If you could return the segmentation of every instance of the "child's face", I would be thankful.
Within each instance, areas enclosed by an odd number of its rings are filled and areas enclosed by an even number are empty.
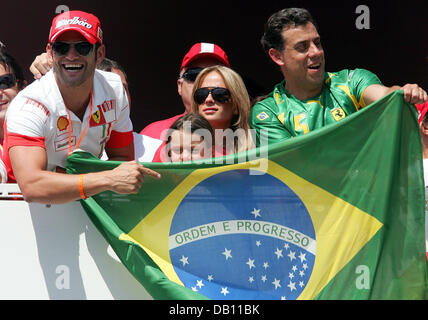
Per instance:
[[[171,135],[169,143],[169,155],[172,162],[178,162],[195,160],[202,159],[207,157],[211,157],[210,150],[211,152],[211,146],[207,146],[204,141],[203,137],[198,134],[194,133],[183,132],[183,130],[175,130]]]

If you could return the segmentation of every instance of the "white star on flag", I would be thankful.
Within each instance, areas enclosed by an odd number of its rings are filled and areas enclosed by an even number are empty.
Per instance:
[[[199,286],[197,287],[202,288],[203,285],[204,287],[203,281],[201,280],[197,280],[197,282],[196,286]]]
[[[223,288],[222,286],[221,293],[222,294],[225,296],[230,293],[231,292],[229,292],[227,287],[225,287]]]
[[[295,283],[290,280],[290,283],[286,286],[289,287],[291,291],[296,290]]]
[[[261,278],[261,281],[266,282],[267,280],[266,274],[265,276],[264,274]]]
[[[295,256],[295,252],[291,251],[290,252],[287,256],[290,257],[290,261],[294,260],[292,259],[296,259]]]
[[[261,217],[260,213],[260,209],[258,209],[254,208],[254,210],[250,213],[253,214],[255,219],[258,217]]]
[[[249,266],[250,270],[253,268],[255,268],[254,261],[256,260],[252,260],[249,258],[248,262],[245,263]]]
[[[186,257],[182,256],[182,258],[178,261],[182,262],[183,266],[183,267],[187,264],[189,264],[188,259],[188,257]]]
[[[261,241],[256,241],[256,245],[258,248],[261,244]]]
[[[302,264],[306,259],[306,253],[304,254],[301,252],[299,256],[299,257],[301,261]]]
[[[212,275],[208,275],[207,280],[211,282],[214,278],[213,277]]]
[[[254,277],[252,276],[250,276],[248,281],[251,283],[254,282]]]
[[[263,267],[263,268],[267,269],[269,266],[268,262],[264,262]]]
[[[280,282],[281,281],[275,278],[273,282],[271,283],[275,286],[275,290],[279,287],[281,287]]]
[[[231,251],[232,250],[228,250],[226,247],[225,250],[222,254],[225,255],[226,259],[227,260],[229,259],[227,258],[232,258]]]
[[[278,247],[275,252],[275,255],[277,255],[277,258],[280,259],[280,257],[283,257],[282,253],[282,249],[281,251]]]

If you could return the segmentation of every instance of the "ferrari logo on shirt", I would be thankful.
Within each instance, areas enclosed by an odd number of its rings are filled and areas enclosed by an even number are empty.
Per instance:
[[[115,100],[108,100],[110,101],[105,101],[100,105],[96,106],[98,110],[91,115],[90,120],[90,127],[92,127],[104,125],[108,123],[111,123],[116,120],[116,104]]]
[[[269,116],[266,112],[262,112],[255,117],[257,118],[262,121],[263,121],[269,118]]]
[[[333,117],[336,121],[338,121],[346,117],[346,115],[342,108],[340,107],[338,107],[330,111]]]
[[[106,121],[103,112],[99,109],[91,115],[89,123],[90,127],[100,126],[106,124]]]
[[[99,110],[95,112],[92,116],[92,117],[95,122],[95,123],[99,124],[99,123],[101,119],[100,112]]]

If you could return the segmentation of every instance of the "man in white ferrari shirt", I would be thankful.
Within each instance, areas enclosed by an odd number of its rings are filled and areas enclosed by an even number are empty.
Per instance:
[[[17,181],[26,200],[44,203],[63,203],[91,196],[103,191],[110,190],[120,194],[137,193],[142,184],[144,175],[160,178],[159,174],[134,161],[134,153],[132,125],[129,115],[129,105],[120,77],[114,74],[95,70],[95,66],[105,57],[105,47],[102,42],[102,32],[99,20],[94,15],[79,11],[70,11],[56,16],[53,20],[46,50],[54,63],[53,69],[40,79],[34,82],[16,96],[9,108],[6,116],[4,148],[4,160],[8,173],[9,182]],[[100,157],[105,149],[110,160],[127,161],[112,170],[81,175],[63,175],[67,156],[75,150],[84,150]]]

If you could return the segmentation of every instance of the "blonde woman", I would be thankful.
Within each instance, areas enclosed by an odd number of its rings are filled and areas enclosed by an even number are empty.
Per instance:
[[[192,112],[200,114],[210,122],[215,134],[215,156],[221,156],[244,151],[254,147],[253,141],[249,130],[250,99],[244,83],[240,75],[228,67],[218,65],[203,69],[195,80],[193,91],[193,100],[191,108]]]

